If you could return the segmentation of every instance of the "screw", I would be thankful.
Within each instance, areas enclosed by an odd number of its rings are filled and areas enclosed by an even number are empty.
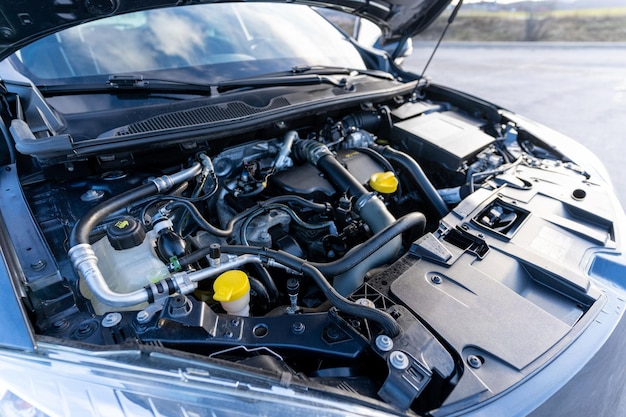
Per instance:
[[[92,322],[82,322],[77,329],[77,332],[79,336],[83,336],[85,337],[89,335],[94,332],[94,327]]]
[[[481,360],[478,356],[474,355],[469,355],[467,358],[467,363],[473,368],[477,369],[481,367],[482,366],[482,362]]]
[[[399,370],[403,370],[409,367],[410,364],[408,356],[404,353],[400,351],[395,351],[391,353],[389,358],[390,360],[391,365],[395,368]]]
[[[102,326],[107,328],[112,327],[120,323],[122,319],[122,315],[118,312],[112,312],[114,313],[109,313],[103,318],[102,323],[101,321]]]
[[[376,342],[376,347],[380,350],[384,352],[387,352],[393,349],[393,345],[394,345],[393,341],[389,336],[385,335],[379,335],[376,339],[375,344]]]
[[[40,259],[30,264],[31,269],[35,271],[40,271],[44,269],[46,267],[47,263],[43,260]]]
[[[444,281],[442,279],[439,275],[435,275],[431,277],[431,281],[435,284],[440,284]]]
[[[53,331],[58,332],[60,332],[67,329],[69,326],[69,322],[63,319],[60,319],[52,323],[52,327]]]
[[[292,325],[292,332],[295,334],[302,334],[305,330],[305,325],[301,322],[297,322]]]
[[[93,202],[97,201],[102,198],[106,194],[101,190],[97,190],[91,189],[86,191],[82,196],[81,194],[81,200],[85,202]]]
[[[139,323],[144,323],[150,320],[150,314],[149,312],[145,310],[142,310],[137,313],[136,318]]]
[[[13,37],[14,36],[14,32],[11,28],[5,27],[0,27],[0,36],[6,39],[9,39]]]
[[[340,337],[341,336],[339,332],[336,328],[330,327],[326,329],[326,336],[332,341],[338,340]]]
[[[372,300],[365,298],[361,298],[355,301],[357,304],[373,308],[375,308],[375,304]]]

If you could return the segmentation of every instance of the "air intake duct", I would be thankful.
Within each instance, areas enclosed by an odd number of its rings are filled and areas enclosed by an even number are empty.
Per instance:
[[[396,221],[396,220],[376,194],[370,192],[345,168],[340,164],[325,144],[312,140],[299,140],[294,143],[293,154],[297,159],[307,161],[316,167],[336,189],[340,193],[345,193],[355,201],[354,206],[356,212],[375,234]],[[333,285],[341,295],[348,295],[362,284],[366,273],[373,268],[392,261],[400,249],[402,241],[401,236],[396,236],[378,250],[348,271],[334,278]]]

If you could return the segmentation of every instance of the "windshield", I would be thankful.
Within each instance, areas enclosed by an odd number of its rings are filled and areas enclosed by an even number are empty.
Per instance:
[[[363,60],[347,38],[309,7],[289,4],[241,3],[223,3],[187,6],[138,12],[108,18],[80,25],[49,36],[23,48],[14,55],[12,61],[17,67],[37,84],[74,84],[112,74],[139,74],[180,75],[180,70],[187,71],[186,79],[198,79],[209,82],[253,76],[304,65],[342,66],[359,69],[365,68]]]

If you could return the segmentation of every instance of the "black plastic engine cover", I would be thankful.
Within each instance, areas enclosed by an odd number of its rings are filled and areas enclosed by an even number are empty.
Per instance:
[[[323,175],[317,168],[310,164],[304,164],[288,170],[282,171],[273,176],[271,180],[272,185],[279,188],[283,194],[295,194],[308,199],[312,199],[318,201],[324,201],[335,196],[337,192],[333,186]],[[357,150],[343,150],[338,152],[336,159],[362,184],[367,184],[372,174],[386,170],[381,165],[368,155]]]

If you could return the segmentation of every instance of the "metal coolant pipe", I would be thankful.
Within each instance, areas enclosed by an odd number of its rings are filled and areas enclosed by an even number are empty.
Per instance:
[[[356,200],[354,208],[364,222],[369,226],[373,233],[377,233],[397,221],[376,194],[370,192],[345,168],[337,161],[326,145],[312,140],[298,140],[294,145],[294,155],[298,158],[307,161],[317,167],[333,185],[338,192],[346,192]],[[347,295],[362,285],[366,272],[374,268],[391,261],[399,251],[402,243],[402,236],[396,236],[386,244],[346,272],[334,277],[332,286],[342,295]]]
[[[113,307],[126,307],[154,300],[156,291],[167,291],[171,293],[181,289],[175,287],[185,287],[186,292],[190,292],[188,286],[184,281],[168,279],[164,280],[157,285],[151,285],[149,289],[144,288],[125,294],[115,292],[110,289],[100,270],[97,257],[89,241],[89,236],[92,229],[109,215],[131,203],[151,195],[165,192],[178,185],[193,178],[202,172],[202,166],[199,162],[190,167],[172,175],[164,175],[153,180],[149,183],[115,196],[91,209],[75,226],[70,236],[70,248],[68,254],[74,266],[80,273],[93,294],[102,302]]]

